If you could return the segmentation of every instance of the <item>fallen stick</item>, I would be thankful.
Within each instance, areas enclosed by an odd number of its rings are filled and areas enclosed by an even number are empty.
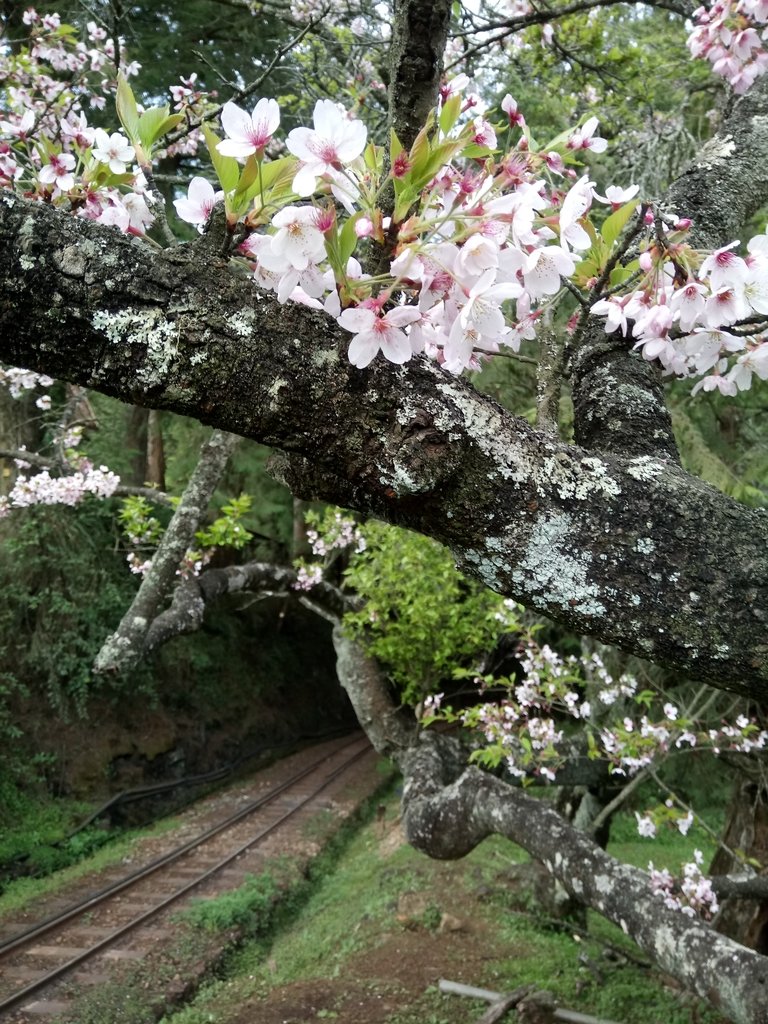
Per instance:
[[[533,986],[523,986],[509,993],[502,993],[479,988],[448,980],[441,979],[438,984],[439,991],[471,998],[481,999],[491,1004],[488,1011],[478,1020],[477,1024],[495,1024],[511,1009],[533,991]],[[562,1008],[555,1008],[554,1018],[567,1024],[617,1024],[617,1022]]]

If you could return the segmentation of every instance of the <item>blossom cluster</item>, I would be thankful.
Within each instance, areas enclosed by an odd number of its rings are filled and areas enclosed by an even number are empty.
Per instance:
[[[692,392],[716,390],[729,397],[751,387],[753,376],[768,380],[768,237],[765,233],[753,237],[748,243],[744,258],[733,251],[738,241],[708,254],[698,252],[684,241],[689,223],[679,224],[664,240],[653,239],[637,261],[641,279],[630,294],[601,299],[591,307],[593,313],[606,317],[605,331],[621,330],[637,339],[634,346],[648,360],[658,359],[667,374],[699,378]]]
[[[134,165],[135,147],[119,132],[110,133],[89,123],[85,107],[102,110],[117,88],[116,46],[104,29],[94,22],[87,23],[87,43],[78,39],[71,26],[63,24],[58,14],[41,15],[30,7],[22,17],[31,30],[29,44],[19,52],[10,48],[0,51],[0,81],[4,82],[3,103],[0,119],[0,187],[16,189],[33,198],[63,206],[79,216],[142,235],[153,220],[145,180]],[[138,72],[140,64],[121,62],[119,70],[125,79]],[[120,39],[119,53],[125,53],[124,40]]]
[[[425,350],[455,372],[478,365],[478,359],[505,346],[517,352],[523,339],[532,339],[543,306],[562,291],[562,277],[573,274],[578,254],[592,243],[580,222],[595,198],[612,206],[616,199],[597,196],[586,175],[570,186],[576,174],[566,166],[586,151],[604,151],[595,116],[566,133],[545,152],[532,152],[526,135],[498,162],[491,157],[498,139],[494,125],[472,105],[469,116],[461,120],[464,76],[444,88],[437,134],[395,154],[388,177],[396,192],[397,245],[385,273],[368,277],[352,254],[359,240],[381,241],[392,225],[376,205],[381,188],[381,154],[367,146],[367,128],[327,99],[316,102],[312,128],[293,128],[284,142],[292,157],[289,199],[315,197],[313,204],[285,206],[267,220],[258,215],[275,191],[260,186],[255,209],[245,220],[258,229],[246,238],[239,251],[251,260],[257,284],[275,291],[280,302],[290,299],[327,310],[353,337],[348,351],[352,363],[363,369],[379,354],[398,364]],[[281,121],[276,101],[261,99],[250,113],[229,102],[221,115],[226,138],[216,143],[217,155],[244,161],[259,160]],[[176,200],[177,212],[192,223],[201,224],[218,196],[211,184],[196,179],[186,199]],[[522,130],[525,122],[511,96],[502,105],[510,126]],[[350,218],[341,227],[334,206],[317,200],[325,195],[340,205]],[[516,313],[509,323],[502,306],[514,300]],[[637,190],[614,190],[627,202]]]
[[[627,673],[614,680],[597,653],[583,660],[572,656],[564,658],[546,644],[540,646],[531,635],[522,641],[517,656],[522,672],[522,679],[475,678],[481,697],[502,687],[506,692],[501,698],[487,699],[459,714],[432,701],[424,721],[458,722],[482,735],[484,742],[474,757],[491,768],[502,764],[510,775],[529,781],[537,777],[553,783],[568,752],[567,721],[578,721],[589,738],[590,756],[607,760],[612,774],[629,777],[658,762],[671,752],[707,748],[717,755],[724,751],[745,753],[766,748],[768,733],[743,714],[714,728],[691,720],[673,703],[665,700],[653,718],[649,713],[633,714],[634,707],[648,705],[654,695],[649,691],[637,692],[637,680]],[[648,813],[638,816],[638,832],[650,837],[662,817]],[[685,834],[691,822],[670,806],[663,816]],[[609,708],[614,717],[610,723],[604,721]]]
[[[343,552],[360,553],[366,550],[367,543],[365,537],[354,520],[337,509],[329,508],[322,515],[309,510],[305,517],[307,525],[306,537],[313,556],[323,560],[319,562],[308,563],[303,559],[297,559],[294,564],[297,570],[297,578],[293,589],[308,591],[323,581],[326,571],[335,558]]]
[[[356,522],[349,517],[337,510],[332,512],[330,520],[326,517],[322,524],[322,530],[311,528],[307,529],[307,540],[314,555],[324,558],[335,550],[351,549],[357,552],[363,552],[366,547],[366,541]]]
[[[703,855],[700,850],[694,850],[694,861],[682,865],[682,879],[676,880],[667,869],[655,869],[653,862],[649,862],[650,883],[652,890],[662,898],[667,909],[677,910],[690,917],[701,916],[709,920],[716,914],[719,908],[717,897],[712,888],[711,880],[702,873]]]
[[[540,147],[534,143],[517,102],[509,94],[500,105],[504,124],[492,121],[462,75],[443,85],[435,117],[407,151],[393,135],[387,164],[380,148],[369,144],[366,125],[329,99],[316,101],[312,127],[293,128],[283,141],[287,155],[270,160],[282,117],[276,99],[260,98],[250,111],[228,102],[221,110],[222,139],[205,125],[202,130],[221,189],[198,174],[175,204],[180,218],[202,229],[217,202],[224,201],[230,231],[245,235],[237,254],[250,264],[257,285],[275,292],[279,301],[298,301],[327,312],[350,334],[349,359],[362,369],[379,356],[399,364],[424,351],[455,373],[477,368],[496,352],[518,352],[523,341],[533,341],[545,310],[567,296],[564,281],[591,289],[612,257],[622,230],[637,206],[637,187],[609,186],[601,196],[590,178],[574,169],[585,154],[605,151],[596,116],[587,118]],[[90,50],[57,22],[29,12],[28,22],[35,32],[25,59],[35,62],[35,79],[46,80],[41,61],[46,59],[60,105],[11,86],[9,111],[0,124],[0,183],[130,233],[145,234],[155,221],[154,196],[145,179],[155,145],[205,96],[191,75],[172,90],[177,114],[160,107],[141,112],[124,77],[116,90],[122,133],[91,127],[72,82],[55,72],[85,59],[103,75],[111,43],[90,27]],[[699,254],[684,242],[686,222],[673,223],[663,238],[649,209],[648,231],[638,260],[612,268],[608,295],[590,294],[593,313],[606,316],[606,330],[630,329],[645,359],[659,359],[668,374],[703,377],[696,387],[733,394],[768,376],[768,349],[759,319],[768,315],[768,236],[754,238],[743,259],[728,247],[712,254]],[[354,255],[378,244],[384,253],[373,273]],[[594,203],[610,208],[598,235],[590,222]],[[379,204],[387,189],[395,190],[394,209],[385,214]]]
[[[757,78],[768,70],[768,56],[764,44],[768,30],[768,4],[763,0],[716,0],[712,5],[699,7],[693,15],[696,24],[688,40],[688,46],[693,56],[709,60],[714,73],[726,79],[737,94],[742,94],[747,91]]]
[[[12,398],[18,398],[26,392],[40,388],[50,388],[54,382],[49,376],[20,368],[12,367],[0,367],[0,386],[6,386]]]
[[[8,496],[0,498],[0,516],[7,515],[10,509],[42,505],[62,504],[69,506],[78,505],[86,495],[91,494],[98,498],[106,498],[111,496],[119,485],[121,479],[105,466],[95,467],[86,459],[80,459],[77,470],[58,476],[53,476],[46,468],[32,476],[19,474]]]

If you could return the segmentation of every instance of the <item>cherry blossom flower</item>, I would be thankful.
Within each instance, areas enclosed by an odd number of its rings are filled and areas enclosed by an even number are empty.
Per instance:
[[[95,133],[95,144],[92,151],[93,156],[100,162],[108,164],[110,171],[116,175],[126,174],[126,164],[134,159],[135,151],[126,138],[119,132],[115,132],[109,135],[102,128],[96,128]]]
[[[567,193],[560,209],[559,221],[561,241],[565,248],[569,245],[578,250],[587,249],[591,244],[591,239],[583,227],[578,223],[590,207],[592,202],[594,182],[590,181],[585,174]]]
[[[525,289],[532,298],[556,294],[562,285],[561,277],[573,274],[576,265],[567,249],[552,245],[536,249],[523,258],[522,272]]]
[[[293,182],[293,189],[299,196],[309,196],[315,191],[317,178],[325,174],[332,174],[361,155],[366,145],[367,129],[361,121],[348,119],[339,107],[330,100],[317,100],[313,114],[314,129],[300,127],[292,130],[286,140],[287,149],[302,162]]]
[[[524,127],[526,122],[524,117],[519,110],[517,103],[509,93],[507,93],[501,103],[501,109],[507,114],[510,126]]]
[[[213,186],[204,178],[200,176],[194,176],[189,184],[187,197],[174,200],[174,205],[178,215],[185,222],[201,226],[206,223],[216,203],[223,199],[223,192],[214,190]]]
[[[591,311],[594,315],[601,316],[606,316],[605,333],[611,333],[620,329],[625,336],[627,332],[627,316],[625,310],[625,303],[621,300],[614,297],[606,299],[602,299],[592,305]]]
[[[411,306],[399,306],[383,315],[371,308],[361,307],[344,309],[338,320],[339,325],[347,331],[355,332],[349,347],[349,360],[357,367],[361,369],[369,365],[379,351],[391,362],[400,364],[406,362],[412,355],[411,343],[401,328],[421,318],[419,310]]]
[[[17,124],[6,120],[0,120],[0,132],[17,137],[22,141],[26,140],[30,131],[34,128],[35,122],[35,114],[33,110],[29,109],[24,112]]]
[[[620,207],[628,202],[638,194],[640,186],[634,185],[624,189],[619,186],[611,185],[606,188],[606,193],[604,197],[593,191],[593,195],[599,202],[611,205],[613,210],[619,209]]]
[[[484,117],[478,117],[472,122],[473,140],[476,145],[486,147],[491,149],[495,148],[497,141],[496,134],[491,124]]]
[[[749,270],[744,260],[732,251],[740,242],[736,241],[729,245],[715,251],[703,261],[698,274],[702,278],[709,276],[712,288],[716,290],[722,287],[729,287],[736,281],[745,282],[749,275]]]
[[[70,153],[61,153],[59,154],[51,154],[49,163],[42,168],[39,173],[39,181],[44,184],[53,184],[63,192],[67,192],[74,187],[74,176],[72,171],[75,166],[75,159]]]
[[[583,126],[572,133],[566,144],[568,149],[574,150],[589,149],[596,153],[601,153],[605,151],[608,144],[606,140],[602,138],[593,136],[599,125],[598,118],[593,116],[586,121]]]
[[[641,816],[638,812],[634,812],[637,822],[637,831],[640,836],[648,838],[655,838],[657,832],[655,823],[649,815],[645,814]]]
[[[317,210],[311,206],[283,208],[272,219],[272,225],[279,229],[271,239],[271,251],[276,255],[284,257],[291,266],[299,270],[304,270],[312,263],[319,263],[325,256],[325,240],[322,232],[318,227]]]
[[[670,306],[679,316],[680,329],[684,331],[690,331],[704,312],[705,306],[705,296],[707,292],[705,286],[691,279],[685,286],[675,291],[670,300]]]
[[[227,102],[222,109],[221,122],[228,138],[218,143],[216,147],[221,154],[245,161],[248,156],[261,153],[280,125],[280,110],[276,100],[263,98],[258,101],[251,114],[241,108],[232,102]]]

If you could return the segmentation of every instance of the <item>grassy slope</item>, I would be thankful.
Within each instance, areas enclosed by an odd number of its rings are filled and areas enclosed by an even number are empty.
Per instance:
[[[586,936],[543,922],[534,898],[515,883],[516,866],[525,859],[521,851],[500,840],[489,840],[460,863],[430,862],[401,843],[396,825],[397,804],[394,798],[387,803],[387,820],[369,823],[354,839],[332,872],[324,876],[299,914],[270,938],[251,943],[236,954],[229,976],[203,990],[193,1005],[167,1019],[166,1024],[293,1024],[330,1019],[340,1024],[458,1024],[477,1020],[485,1004],[438,993],[435,985],[440,977],[502,991],[530,982],[554,992],[561,1005],[627,1024],[688,1024],[694,1018],[702,1024],[715,1024],[723,1019],[704,1009],[697,1018],[693,1002],[648,970],[616,954],[615,949],[638,955],[620,931],[590,913]],[[697,845],[709,856],[706,836],[667,834],[657,841],[637,840],[629,822],[615,830],[620,841],[612,846],[613,854],[645,867],[649,859],[675,870]]]

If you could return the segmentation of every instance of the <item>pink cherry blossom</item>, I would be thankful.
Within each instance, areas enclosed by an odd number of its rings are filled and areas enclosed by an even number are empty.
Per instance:
[[[576,182],[565,196],[560,210],[559,223],[562,243],[565,248],[569,245],[578,250],[587,249],[591,244],[591,239],[585,230],[578,222],[590,208],[592,202],[594,182],[590,181],[586,174]]]
[[[507,114],[510,126],[524,127],[526,122],[524,117],[519,110],[517,103],[509,93],[507,93],[501,103],[501,109]]]
[[[567,249],[552,245],[536,249],[523,259],[522,272],[525,289],[532,298],[539,298],[545,295],[555,295],[562,285],[561,277],[573,275],[575,264]]]
[[[42,168],[39,174],[39,181],[44,184],[53,184],[63,192],[67,192],[74,187],[74,176],[72,172],[75,165],[75,159],[71,154],[65,153],[51,154],[49,163]]]
[[[419,310],[411,306],[399,306],[382,316],[376,310],[366,307],[361,307],[345,309],[338,319],[339,325],[347,331],[355,332],[349,347],[349,360],[357,367],[362,369],[370,364],[380,350],[389,362],[400,364],[406,362],[412,356],[412,347],[410,341],[401,328],[421,318]]]
[[[599,202],[611,205],[614,210],[616,210],[636,196],[639,191],[640,185],[634,185],[624,189],[619,186],[612,185],[607,187],[605,197],[599,195],[593,191],[593,195]]]
[[[705,308],[705,297],[707,290],[703,285],[695,281],[691,280],[682,288],[675,291],[670,301],[670,307],[679,314],[679,320],[681,331],[690,331],[700,318]]]
[[[286,140],[287,149],[301,161],[301,165],[294,179],[293,188],[299,196],[310,196],[315,190],[317,177],[338,171],[361,155],[366,145],[367,129],[361,121],[348,119],[343,111],[330,100],[317,100],[313,114],[314,129],[302,127],[291,130]]]
[[[599,125],[598,118],[593,116],[587,120],[581,128],[572,133],[566,144],[568,148],[572,150],[589,149],[596,153],[601,153],[605,151],[608,144],[606,140],[602,138],[593,136]]]
[[[319,263],[325,256],[325,241],[322,231],[318,228],[317,208],[310,206],[289,207],[279,211],[272,219],[272,225],[279,229],[271,241],[271,250],[273,254],[284,257],[291,266],[299,270],[304,270],[312,263]]]
[[[194,176],[189,184],[187,197],[174,200],[174,204],[179,218],[188,223],[202,226],[206,223],[216,203],[223,198],[223,191],[216,192],[211,184],[204,178],[200,176]]]
[[[134,159],[135,155],[134,149],[120,132],[115,132],[109,135],[102,128],[96,128],[94,143],[92,154],[99,162],[108,164],[110,171],[116,175],[126,174],[126,164]]]
[[[251,114],[231,102],[225,103],[221,115],[221,121],[228,138],[218,143],[216,148],[223,155],[233,157],[239,160],[245,160],[248,156],[260,153],[272,137],[280,124],[280,110],[276,100],[263,98],[258,101]]]
[[[6,120],[0,120],[0,132],[17,137],[22,141],[27,139],[28,135],[35,125],[35,114],[33,110],[29,109],[24,112],[17,124]]]

